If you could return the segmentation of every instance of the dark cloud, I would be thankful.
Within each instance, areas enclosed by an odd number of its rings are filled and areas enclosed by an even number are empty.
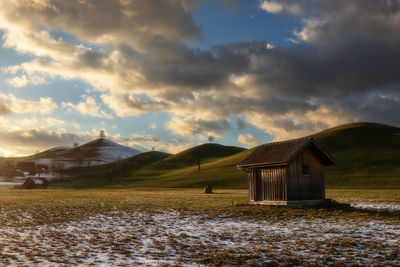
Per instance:
[[[179,134],[183,136],[193,136],[197,134],[207,133],[219,136],[227,130],[231,128],[230,124],[226,119],[218,120],[207,120],[194,118],[188,117],[190,118],[180,118],[176,117],[169,121],[167,127],[173,132]]]
[[[199,27],[195,25],[191,17],[191,11],[195,6],[194,1],[166,0],[157,1],[153,0],[144,1],[96,0],[74,0],[70,1],[54,0],[42,1],[14,3],[4,2],[2,6],[10,11],[19,11],[8,15],[8,20],[27,23],[26,18],[32,19],[37,24],[52,29],[59,29],[61,26],[64,31],[72,33],[82,40],[96,41],[100,38],[118,36],[121,40],[110,38],[109,42],[133,41],[136,45],[138,39],[141,44],[149,43],[154,36],[161,36],[171,40],[193,38],[197,39],[201,37],[201,31]]]
[[[186,136],[207,132],[221,134],[230,128],[229,119],[231,115],[246,117],[250,123],[267,131],[272,127],[275,134],[279,134],[279,130],[297,133],[328,127],[340,122],[358,120],[374,120],[398,125],[400,70],[400,1],[352,0],[341,0],[281,1],[282,8],[268,9],[276,15],[293,16],[301,25],[293,35],[299,42],[288,47],[268,47],[264,41],[246,41],[222,44],[205,51],[188,47],[187,41],[202,39],[201,27],[193,22],[192,12],[200,2],[171,0],[157,1],[101,1],[97,0],[75,1],[47,1],[44,8],[17,5],[15,1],[7,1],[3,6],[19,7],[10,10],[9,20],[27,24],[25,17],[49,30],[61,28],[77,37],[99,45],[98,50],[89,50],[77,53],[72,69],[79,74],[80,70],[93,69],[114,79],[102,99],[120,116],[136,115],[141,113],[167,111],[175,115],[167,126],[173,131]],[[99,82],[89,75],[83,77],[97,87]],[[148,98],[132,97],[137,93],[148,93]]]
[[[14,153],[21,154],[31,153],[32,151],[48,149],[57,146],[63,146],[61,145],[70,146],[75,142],[82,143],[91,140],[91,136],[78,135],[74,133],[68,132],[64,132],[48,131],[44,129],[29,129],[25,130],[0,131],[0,142],[3,148],[12,149]]]

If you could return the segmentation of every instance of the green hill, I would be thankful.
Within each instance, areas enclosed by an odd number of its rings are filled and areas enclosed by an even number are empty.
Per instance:
[[[326,168],[326,185],[329,187],[345,187],[366,188],[364,187],[387,188],[400,187],[400,128],[376,123],[350,123],[323,131],[312,136],[337,160],[337,165]]]
[[[202,164],[199,172],[197,165],[178,168],[158,168],[159,162],[154,163],[139,170],[130,173],[129,177],[122,178],[124,182],[140,187],[201,187],[206,185],[210,185],[222,188],[247,188],[247,174],[244,172],[236,168],[236,164],[248,156],[252,150],[244,150],[242,152],[213,161]]]
[[[351,123],[326,130],[312,135],[337,161],[337,165],[326,168],[326,187],[379,188],[400,188],[400,128],[391,126],[373,123]],[[114,180],[136,187],[199,187],[207,185],[222,188],[247,188],[247,175],[244,171],[236,169],[236,165],[250,154],[255,148],[248,150],[242,148],[225,146],[216,144],[206,144],[191,148],[175,155],[135,165],[125,173],[118,175]],[[104,178],[100,184],[96,184],[96,175],[103,178],[106,169],[110,169],[110,165],[94,167],[90,175],[89,171],[83,175],[77,175],[71,186],[104,186],[108,184]],[[200,157],[200,170],[198,170],[197,162]],[[130,159],[136,161],[135,156]]]

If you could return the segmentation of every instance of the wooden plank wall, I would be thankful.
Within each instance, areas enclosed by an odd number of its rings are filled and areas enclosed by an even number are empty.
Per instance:
[[[287,200],[286,179],[286,169],[283,167],[278,167],[274,168],[268,168],[261,171],[262,182],[264,186],[263,191],[264,191],[263,200]]]
[[[287,200],[287,187],[286,170],[285,166],[280,168],[254,169],[248,173],[249,193],[249,199],[258,201],[267,200]]]
[[[325,197],[324,168],[322,163],[320,160],[314,153],[311,149],[304,149],[292,162],[287,165],[288,185],[288,200],[299,200],[322,199]],[[309,171],[310,175],[302,175],[302,167],[303,163],[309,165]]]
[[[248,177],[249,193],[249,200],[255,200],[255,171],[254,169],[248,172]]]

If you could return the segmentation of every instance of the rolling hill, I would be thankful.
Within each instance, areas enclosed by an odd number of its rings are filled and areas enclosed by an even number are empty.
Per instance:
[[[326,130],[313,135],[313,136],[328,152],[334,156],[338,165],[326,168],[326,185],[329,187],[352,187],[387,188],[400,187],[400,128],[376,123],[350,123]]]
[[[400,128],[376,123],[350,123],[323,131],[312,135],[338,162],[336,166],[326,168],[326,187],[351,188],[400,188]],[[206,144],[191,148],[175,155],[168,156],[150,163],[146,162],[140,166],[136,165],[126,173],[119,175],[114,179],[135,187],[200,187],[208,184],[221,188],[247,188],[247,175],[244,171],[236,169],[236,164],[249,155],[255,148],[248,150],[236,147],[231,147],[215,144]],[[80,180],[80,186],[95,185],[92,183],[86,183],[88,177],[78,175],[74,179]],[[200,172],[195,160],[201,155],[201,167]],[[105,175],[98,171],[98,175]]]
[[[14,158],[14,160],[33,160],[39,163],[47,164],[53,160],[64,161],[69,167],[80,166],[91,166],[105,164],[130,157],[142,153],[141,151],[134,149],[130,147],[121,145],[105,138],[100,138],[80,146],[72,148],[70,147],[57,147],[26,157],[18,158]]]

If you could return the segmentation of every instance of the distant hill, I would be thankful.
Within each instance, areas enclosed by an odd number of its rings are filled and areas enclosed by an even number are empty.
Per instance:
[[[33,160],[39,163],[49,164],[53,160],[64,161],[69,167],[99,165],[108,163],[123,159],[142,153],[141,151],[134,149],[130,147],[121,145],[105,138],[101,138],[71,149],[71,147],[56,147],[30,156],[18,158],[13,158],[13,160]]]
[[[337,161],[337,166],[326,167],[326,187],[385,188],[400,188],[400,128],[392,126],[373,123],[351,123],[326,130],[312,135]],[[225,146],[216,144],[204,144],[184,151],[175,155],[167,156],[159,160],[155,160],[148,164],[140,164],[130,169],[128,173],[119,175],[115,180],[137,187],[201,187],[209,184],[221,188],[247,188],[247,175],[244,171],[236,169],[236,165],[250,154],[255,148],[248,150],[242,148]],[[85,182],[88,176],[75,177],[80,180],[80,186],[96,185],[90,182]],[[199,171],[195,159],[201,154],[201,170]],[[98,186],[104,186],[108,183],[103,183]]]

